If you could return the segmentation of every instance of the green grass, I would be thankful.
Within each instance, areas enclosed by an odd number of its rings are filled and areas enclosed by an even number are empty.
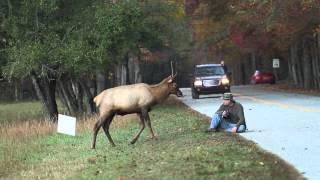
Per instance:
[[[32,102],[20,102],[4,103],[0,103],[0,123],[3,123],[17,121],[32,119],[37,119],[42,116],[41,115],[42,111],[41,107],[42,108],[40,103],[35,101],[30,101]]]
[[[222,133],[206,134],[202,132],[207,126],[207,118],[187,109],[183,106],[168,104],[156,107],[151,113],[151,120],[158,139],[154,140],[149,139],[149,131],[147,127],[135,145],[129,145],[132,136],[138,132],[139,127],[135,120],[130,120],[120,128],[112,128],[111,134],[117,146],[112,148],[101,130],[98,136],[96,150],[90,150],[91,138],[91,131],[85,131],[74,137],[56,134],[21,141],[17,140],[0,139],[0,178],[11,179],[134,179],[297,179],[302,178],[294,169],[276,157],[260,149],[253,143],[246,141],[239,136]]]
[[[13,102],[7,103],[9,102],[4,103],[0,103],[0,124],[3,123],[11,123],[19,121],[24,121],[28,120],[41,119],[43,116],[42,106],[39,101],[28,101],[24,102]],[[57,103],[59,111],[60,112],[66,111],[62,104],[60,100],[57,100]]]

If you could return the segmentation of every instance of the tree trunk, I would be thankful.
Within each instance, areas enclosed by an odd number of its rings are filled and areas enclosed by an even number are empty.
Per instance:
[[[293,74],[291,64],[292,64],[291,55],[291,47],[290,45],[289,52],[290,52],[288,56],[285,58],[288,59],[287,63],[288,69],[289,73],[288,71],[289,75],[288,73],[288,79],[290,83],[293,83],[294,79],[293,81]]]
[[[120,78],[121,80],[120,74],[119,65],[116,65],[115,69],[113,70],[115,71],[114,74],[114,86],[119,86],[120,84]]]
[[[303,69],[303,63],[302,56],[303,52],[302,50],[302,46],[300,42],[301,41],[296,41],[291,45],[292,47],[291,53],[292,67],[293,74],[296,82],[295,85],[302,88],[304,86]]]
[[[290,64],[289,66],[291,70],[292,74],[293,83],[295,86],[299,86],[298,74],[296,66],[298,65],[296,65],[297,59],[297,45],[298,44],[294,43],[290,46]]]
[[[73,92],[75,96],[75,100],[77,103],[77,112],[83,112],[83,93],[78,80],[71,79],[71,81]]]
[[[241,62],[238,62],[238,64],[233,66],[232,65],[231,73],[232,71],[231,77],[232,75],[232,83],[233,85],[237,85],[241,84],[242,80],[241,82],[241,76],[242,78],[241,73]]]
[[[127,83],[127,79],[128,75],[127,74],[128,69],[126,65],[127,64],[122,64],[121,67],[121,85],[126,85]]]
[[[130,84],[139,83],[143,82],[142,81],[140,69],[139,56],[135,55],[135,54],[131,52],[129,53],[128,54],[128,79]]]
[[[66,114],[71,115],[72,113],[70,108],[66,100],[66,97],[64,95],[64,93],[63,93],[61,88],[58,88],[58,93],[63,104],[66,108],[68,112],[64,114]]]
[[[104,72],[100,72],[98,73],[97,74],[96,78],[97,92],[98,94],[107,88],[107,82],[106,73]]]
[[[44,80],[47,85],[48,83],[48,87],[46,84],[44,87],[47,97],[48,105],[49,107],[50,117],[54,117],[53,118],[55,122],[58,118],[58,109],[57,107],[55,94],[56,90],[56,80],[54,79],[46,80],[48,79]]]
[[[66,99],[64,101],[66,102],[67,108],[71,114],[69,115],[74,115],[76,114],[78,107],[77,109],[77,104],[74,97],[72,97],[70,90],[70,88],[68,88],[68,83],[65,78],[64,80],[63,78],[63,80],[59,79],[58,81],[59,87],[61,91],[62,97],[62,98]]]
[[[310,53],[311,60],[312,64],[311,62],[312,68],[312,78],[313,88],[319,88],[318,79],[317,70],[318,72],[318,66],[317,62],[318,64],[317,49],[316,38],[313,38],[312,43],[310,47],[310,49],[311,55]]]
[[[314,60],[314,67],[313,65],[314,70],[315,88],[319,89],[320,87],[320,31],[315,38],[314,41],[313,51],[314,57],[313,62]]]
[[[12,5],[10,0],[7,0],[8,10],[8,19],[9,21],[12,16]]]
[[[316,54],[317,58],[316,63],[317,61],[317,66],[315,67],[317,72],[317,77],[316,75],[318,83],[318,88],[320,88],[320,32],[317,33],[317,38],[316,43],[317,41],[316,45],[317,43],[316,50]]]
[[[19,84],[19,83],[16,79],[14,82],[14,95],[16,103],[18,101],[19,101],[22,96],[21,93],[21,89],[20,91],[21,87],[20,89],[21,84]]]
[[[254,60],[251,58],[253,58],[252,54],[248,54],[247,53],[246,58],[243,65],[243,75],[244,73],[243,77],[244,77],[243,81],[244,83],[242,84],[249,84],[250,82],[250,77],[253,72],[252,73],[253,69],[253,63],[252,65],[253,61],[254,61],[255,61],[255,57],[254,56]]]
[[[241,80],[241,84],[243,84],[243,85],[248,83],[246,81],[247,77],[246,79],[247,73],[248,72],[246,72],[248,68],[246,68],[246,62],[245,61],[241,63],[241,75],[242,79]]]
[[[311,71],[312,73],[311,66],[311,58],[309,53],[310,53],[309,47],[309,43],[307,38],[304,38],[303,41],[302,46],[303,50],[302,48],[303,54],[302,52],[303,68],[303,74],[304,82],[303,87],[307,89],[313,88],[312,87],[312,76]]]
[[[127,70],[126,65],[121,63],[122,64],[118,64],[115,69],[115,73],[116,83],[117,86],[126,85],[127,83]]]
[[[41,89],[40,83],[36,77],[37,76],[33,73],[31,73],[31,79],[35,90],[38,98],[40,101],[42,105],[44,113],[45,113],[47,119],[50,119],[48,106],[47,105],[45,97]]]
[[[96,76],[95,76],[90,80],[89,81],[88,87],[90,91],[93,96],[93,97],[97,96],[98,92],[97,94],[97,89]]]
[[[89,87],[87,85],[84,81],[79,81],[79,82],[86,97],[87,103],[87,112],[91,114],[95,112],[96,112],[95,107],[93,100],[93,96],[91,92],[90,91]]]
[[[41,103],[43,107],[44,112],[47,120],[54,122],[56,122],[58,117],[58,111],[56,102],[55,97],[55,91],[56,81],[54,80],[49,80],[46,78],[40,79],[43,83],[43,88],[41,84],[41,83],[37,77],[35,73],[36,72],[31,72],[31,76],[32,82],[34,86],[37,96]]]
[[[304,65],[303,56],[303,41],[300,41],[300,44],[296,45],[298,46],[297,54],[298,52],[297,56],[298,56],[297,60],[296,64],[297,62],[298,77],[299,83],[299,87],[304,88],[304,73],[303,69]]]
[[[257,53],[253,52],[251,54],[251,73],[255,72],[256,68],[257,70],[256,58],[256,54]]]

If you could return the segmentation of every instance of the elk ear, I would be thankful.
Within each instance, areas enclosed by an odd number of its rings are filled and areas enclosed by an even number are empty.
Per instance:
[[[171,78],[166,82],[171,83],[173,82],[173,78]]]

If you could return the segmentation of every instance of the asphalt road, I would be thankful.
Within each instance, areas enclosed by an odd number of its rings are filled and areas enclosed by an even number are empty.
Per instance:
[[[308,179],[320,179],[320,97],[264,90],[256,86],[234,86],[231,91],[235,96],[235,100],[239,102],[244,106],[245,116],[248,128],[248,132],[241,134],[242,136],[259,144],[262,148],[279,156],[291,164]],[[183,88],[181,89],[185,96],[181,100],[190,107],[206,115],[211,117],[222,103],[221,94],[200,96],[200,99],[194,100],[191,97],[191,92],[190,88]]]

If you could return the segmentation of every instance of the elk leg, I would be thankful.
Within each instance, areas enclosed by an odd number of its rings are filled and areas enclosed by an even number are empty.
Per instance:
[[[105,134],[107,137],[109,141],[112,146],[116,146],[115,145],[111,137],[109,132],[109,128],[114,116],[114,114],[110,115],[106,120],[106,121],[103,125],[103,129],[105,133]]]
[[[140,135],[144,129],[145,127],[145,123],[143,118],[141,114],[139,112],[138,114],[141,124],[141,128],[137,135],[136,135],[130,143],[133,144],[137,141]]]
[[[95,149],[96,141],[96,139],[98,132],[103,124],[105,123],[106,117],[108,117],[108,114],[104,115],[102,115],[101,117],[101,114],[98,120],[95,124],[93,130],[93,139],[91,148],[94,149]]]
[[[143,112],[145,113],[144,117],[146,118],[144,118],[150,131],[152,137],[150,138],[155,139],[155,136],[151,125],[151,121],[149,116],[148,111]]]

